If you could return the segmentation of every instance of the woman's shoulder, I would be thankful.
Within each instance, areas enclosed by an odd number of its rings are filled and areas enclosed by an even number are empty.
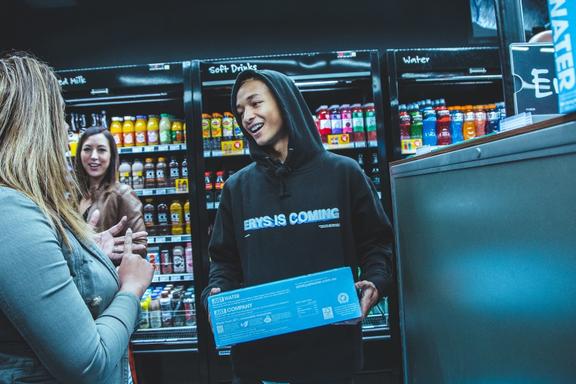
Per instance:
[[[0,186],[0,208],[4,213],[8,209],[12,209],[20,207],[39,209],[38,205],[31,199],[22,192],[12,188],[3,186]]]

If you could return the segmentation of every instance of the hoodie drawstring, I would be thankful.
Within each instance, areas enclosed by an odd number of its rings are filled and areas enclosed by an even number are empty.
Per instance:
[[[279,198],[285,198],[291,196],[287,190],[285,178],[293,171],[289,166],[274,160],[269,157],[265,157],[268,164],[268,172],[274,179],[279,179],[280,185],[280,189]]]

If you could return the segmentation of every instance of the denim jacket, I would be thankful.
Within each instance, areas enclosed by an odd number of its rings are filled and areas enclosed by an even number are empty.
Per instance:
[[[139,311],[139,299],[131,293],[118,292],[119,284],[118,276],[112,263],[95,245],[82,242],[69,233],[70,248],[66,248],[36,204],[22,194],[10,188],[0,187],[0,284],[0,383],[127,383],[129,371],[127,352],[129,339],[136,325]]]

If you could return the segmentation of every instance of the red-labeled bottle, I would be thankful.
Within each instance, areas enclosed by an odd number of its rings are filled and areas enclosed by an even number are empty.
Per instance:
[[[330,113],[326,105],[323,105],[318,108],[316,112],[319,123],[320,131],[321,138],[323,143],[327,143],[327,139],[328,135],[332,134],[332,129],[330,119]]]

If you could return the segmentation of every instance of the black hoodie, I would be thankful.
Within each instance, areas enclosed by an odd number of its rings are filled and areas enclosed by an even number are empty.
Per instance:
[[[386,292],[391,279],[392,231],[372,183],[353,159],[327,152],[324,148],[309,109],[297,87],[290,78],[277,72],[268,70],[257,71],[249,70],[239,74],[232,92],[232,108],[236,113],[236,96],[242,81],[251,78],[261,80],[271,89],[281,110],[284,126],[289,132],[289,153],[283,164],[274,159],[245,132],[253,162],[229,178],[224,186],[209,248],[211,261],[209,284],[202,294],[205,305],[210,288],[219,287],[224,291],[321,271],[342,266],[350,266],[357,279],[373,281],[381,295]],[[285,381],[350,375],[362,367],[361,326],[332,325],[237,345],[232,348],[232,360],[235,373],[241,377]],[[362,275],[356,277],[358,266]],[[236,115],[238,122],[242,122],[241,116]]]

